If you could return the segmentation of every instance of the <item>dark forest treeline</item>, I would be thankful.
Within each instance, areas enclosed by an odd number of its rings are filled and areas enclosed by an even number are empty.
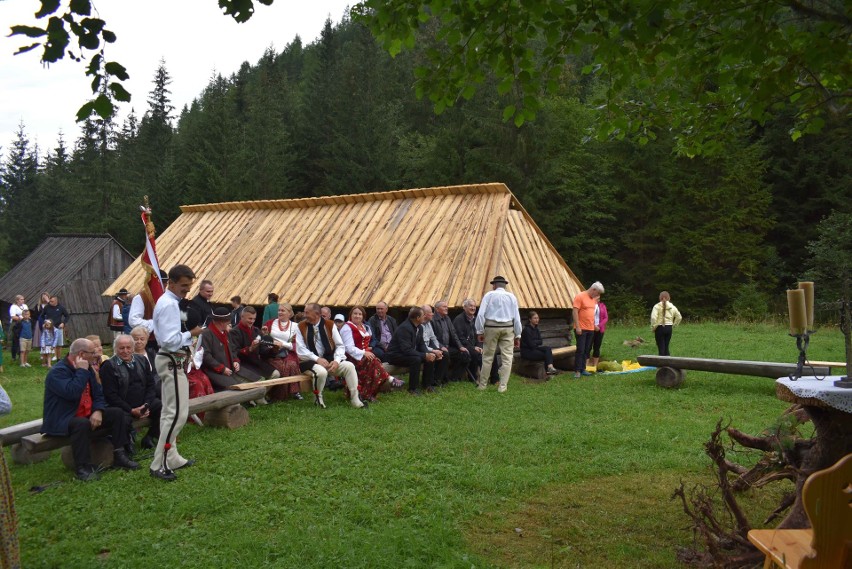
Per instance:
[[[1,150],[0,269],[8,269],[31,251],[48,232],[109,232],[133,253],[140,251],[143,238],[137,207],[148,194],[159,232],[179,215],[178,205],[221,201],[302,197],[493,181],[506,182],[584,283],[600,278],[615,292],[651,299],[662,289],[671,289],[680,306],[692,314],[723,315],[735,305],[765,311],[766,300],[805,272],[808,242],[815,240],[818,222],[834,210],[850,212],[850,153],[845,125],[828,125],[822,133],[792,142],[783,117],[729,143],[721,155],[689,159],[675,155],[673,142],[663,131],[645,145],[627,139],[605,143],[584,140],[593,118],[596,84],[569,64],[563,71],[559,94],[546,97],[536,120],[519,128],[501,119],[509,94],[500,99],[489,89],[435,116],[428,100],[417,100],[412,90],[412,71],[419,56],[416,51],[390,59],[364,27],[346,20],[335,27],[329,21],[316,43],[306,46],[297,38],[278,54],[269,49],[253,66],[246,62],[230,77],[215,75],[197,99],[178,113],[171,105],[167,67],[157,69],[143,115],[132,114],[120,125],[92,119],[82,124],[79,138],[48,150],[32,147],[23,124],[16,138]]]

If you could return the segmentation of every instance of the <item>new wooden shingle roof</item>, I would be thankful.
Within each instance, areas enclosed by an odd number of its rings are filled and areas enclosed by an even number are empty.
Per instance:
[[[399,308],[446,299],[451,307],[460,307],[465,298],[481,299],[493,275],[505,275],[522,308],[567,308],[583,286],[504,183],[479,184],[299,199],[237,202],[181,206],[182,215],[157,239],[158,256],[164,270],[178,263],[189,265],[199,278],[214,281],[214,302],[225,303],[237,293],[246,304],[263,305],[269,292],[277,292],[282,300],[300,306],[313,301],[334,306],[373,305],[383,300]],[[141,288],[143,273],[139,258],[103,294],[111,296],[124,286],[133,293]]]

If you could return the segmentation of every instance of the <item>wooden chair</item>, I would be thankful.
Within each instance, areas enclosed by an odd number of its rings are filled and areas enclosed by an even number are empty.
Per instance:
[[[748,538],[766,557],[763,569],[769,569],[774,565],[784,568],[817,569],[852,569],[852,454],[848,454],[832,467],[814,473],[806,480],[803,490],[803,500],[805,511],[811,523],[812,529],[765,529],[748,531]]]

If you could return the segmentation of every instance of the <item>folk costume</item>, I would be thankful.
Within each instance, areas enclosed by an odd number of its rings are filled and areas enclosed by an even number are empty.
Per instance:
[[[304,319],[297,327],[296,344],[297,354],[300,360],[300,371],[312,371],[314,378],[314,385],[315,403],[320,407],[325,408],[322,392],[329,374],[344,378],[345,384],[349,391],[352,407],[360,408],[365,406],[358,396],[358,377],[354,364],[346,360],[345,347],[339,332],[332,322],[321,317],[315,325]],[[334,371],[330,371],[316,362],[321,358],[325,358],[329,363],[336,361],[339,365]]]
[[[232,385],[260,380],[261,376],[250,369],[246,369],[237,355],[237,350],[231,343],[229,333],[225,330],[221,330],[214,321],[200,333],[203,355],[201,369],[207,376],[216,391],[226,390]],[[224,309],[217,309],[212,318],[216,321],[229,320],[230,314]],[[228,375],[226,371],[232,372]],[[238,372],[235,367],[239,368]]]
[[[173,471],[188,465],[189,461],[180,455],[176,445],[176,439],[186,422],[188,415],[188,381],[185,370],[192,340],[191,332],[182,330],[182,320],[187,318],[185,311],[181,311],[180,304],[181,298],[171,291],[167,289],[157,301],[152,317],[154,330],[160,344],[160,349],[155,359],[155,367],[162,382],[161,386],[163,407],[160,422],[161,432],[150,469],[153,476],[166,480],[177,479]]]
[[[283,322],[276,318],[266,322],[265,326],[269,331],[269,335],[276,341],[283,345],[273,357],[267,359],[268,363],[278,371],[281,377],[287,377],[296,376],[302,373],[299,367],[299,360],[296,350],[296,334],[297,324],[291,320]],[[291,383],[271,388],[268,395],[272,399],[285,399],[291,397],[301,399],[299,383]]]
[[[513,361],[514,345],[515,338],[520,338],[522,331],[517,299],[512,293],[503,288],[509,283],[503,276],[497,276],[489,283],[493,285],[502,285],[484,295],[475,322],[476,334],[484,336],[483,355],[483,361],[478,383],[478,388],[482,390],[486,389],[492,364],[495,354],[499,348],[501,356],[501,365],[499,369],[499,392],[506,391]]]
[[[339,331],[344,345],[348,360],[355,365],[358,378],[358,390],[362,400],[372,401],[376,399],[378,393],[383,384],[390,382],[392,378],[382,366],[380,358],[366,359],[365,354],[372,351],[371,344],[372,332],[369,326],[362,323],[360,327],[349,320]]]
[[[113,332],[113,337],[116,337],[124,331],[125,321],[123,315],[124,310],[128,293],[126,289],[122,288],[113,300],[109,313],[107,325]]]
[[[252,350],[254,340],[261,336],[261,331],[256,326],[247,326],[241,322],[238,326],[230,330],[229,335],[231,348],[240,364],[240,375],[247,377],[254,377],[251,382],[261,378],[269,378],[276,374],[276,369],[267,361],[261,359],[258,348]]]

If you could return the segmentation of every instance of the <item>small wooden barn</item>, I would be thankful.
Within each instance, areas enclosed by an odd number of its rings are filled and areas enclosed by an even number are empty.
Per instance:
[[[0,309],[4,323],[8,323],[10,306],[18,294],[23,295],[29,307],[37,304],[42,293],[46,292],[57,295],[60,302],[72,315],[65,334],[66,342],[85,335],[98,334],[105,342],[112,337],[107,325],[108,312],[112,301],[100,294],[133,262],[133,256],[108,234],[49,234],[39,246],[0,279]]]
[[[181,215],[156,239],[160,265],[166,269],[178,263],[189,265],[200,279],[210,279],[215,285],[214,302],[226,304],[232,295],[240,295],[246,304],[263,305],[270,291],[297,307],[313,301],[343,310],[354,305],[374,306],[380,300],[400,309],[446,299],[451,308],[460,308],[465,298],[481,299],[494,275],[505,275],[521,307],[565,314],[582,285],[510,190],[502,183],[480,184],[298,199],[236,202],[181,206]],[[124,287],[134,293],[141,289],[143,271],[139,258],[104,293],[108,298]]]

